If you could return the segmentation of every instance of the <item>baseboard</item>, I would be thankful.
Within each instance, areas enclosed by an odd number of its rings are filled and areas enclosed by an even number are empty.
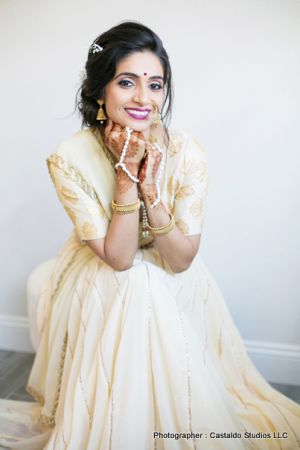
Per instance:
[[[34,353],[34,350],[30,340],[29,329],[29,321],[27,317],[11,315],[0,315],[0,349],[3,350]]]
[[[274,343],[262,341],[255,341],[245,340],[244,342],[249,356],[262,375],[270,382],[300,386],[300,345]]]
[[[249,356],[261,374],[270,382],[287,384],[292,385],[300,385],[300,346],[297,345],[273,343],[260,341],[252,341],[248,340],[244,342]],[[0,349],[6,350],[26,352],[35,352],[30,341],[29,328],[29,322],[27,317],[8,315],[0,315]]]

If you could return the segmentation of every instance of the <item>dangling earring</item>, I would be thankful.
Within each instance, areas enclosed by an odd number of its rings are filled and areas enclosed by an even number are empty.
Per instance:
[[[158,105],[155,105],[156,113],[155,117],[154,118],[153,124],[155,128],[159,128],[162,124],[161,118],[159,110]]]
[[[100,107],[97,114],[96,120],[101,122],[99,123],[102,124],[103,124],[106,119],[107,121],[107,117],[102,107],[103,103],[104,104],[103,100],[97,100],[97,101],[100,106]]]

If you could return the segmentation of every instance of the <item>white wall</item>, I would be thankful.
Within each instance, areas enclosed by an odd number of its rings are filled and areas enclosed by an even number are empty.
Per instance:
[[[300,2],[295,0],[190,0],[179,2],[154,0],[148,3],[132,0],[111,2],[62,0],[41,1],[35,0],[3,0],[0,4],[1,88],[1,127],[2,175],[0,179],[2,197],[1,243],[2,253],[0,315],[26,316],[25,284],[29,273],[43,260],[55,256],[71,229],[68,218],[59,204],[46,169],[45,159],[60,141],[78,129],[80,124],[77,115],[65,118],[72,113],[81,68],[84,64],[88,47],[97,35],[122,20],[130,19],[139,20],[154,29],[161,37],[169,53],[174,73],[176,99],[172,126],[188,131],[200,140],[207,149],[210,173],[210,186],[202,247],[203,259],[221,287],[228,305],[243,337],[248,340],[293,345],[300,345],[300,279],[298,275],[300,242],[299,183],[299,99]]]

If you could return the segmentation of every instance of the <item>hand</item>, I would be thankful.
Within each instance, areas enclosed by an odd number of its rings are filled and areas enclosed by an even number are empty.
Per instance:
[[[156,184],[158,173],[158,168],[162,159],[162,155],[157,149],[153,149],[152,145],[148,150],[143,161],[140,166],[138,176],[140,181],[139,184],[139,188],[141,191],[143,196],[146,196],[152,204],[157,197],[157,189]]]
[[[104,134],[104,143],[115,157],[117,161],[119,161],[127,136],[126,130],[119,125],[115,123],[109,118],[108,123],[105,129]],[[138,165],[144,157],[146,151],[150,146],[149,142],[143,136],[142,132],[133,131],[131,134],[129,143],[125,157],[124,162],[126,164],[131,164]]]

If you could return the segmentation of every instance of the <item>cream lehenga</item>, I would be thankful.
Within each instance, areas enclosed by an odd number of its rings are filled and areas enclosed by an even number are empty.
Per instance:
[[[188,270],[175,275],[161,257],[152,240],[141,241],[132,268],[121,272],[115,271],[92,252],[83,240],[105,237],[111,216],[110,203],[113,197],[115,172],[103,145],[90,129],[84,129],[62,143],[48,159],[49,170],[60,200],[74,225],[74,231],[61,250],[54,269],[41,294],[38,313],[40,343],[28,382],[28,390],[35,399],[35,403],[1,400],[0,405],[1,444],[20,449],[71,450],[194,450],[277,449],[294,450],[300,448],[300,406],[271,387],[257,370],[247,355],[243,342],[216,283],[201,259],[201,248]],[[204,204],[208,184],[206,155],[201,146],[185,133],[172,131],[168,148],[162,191],[164,205],[175,215],[177,225],[185,235],[201,234],[203,228]]]

